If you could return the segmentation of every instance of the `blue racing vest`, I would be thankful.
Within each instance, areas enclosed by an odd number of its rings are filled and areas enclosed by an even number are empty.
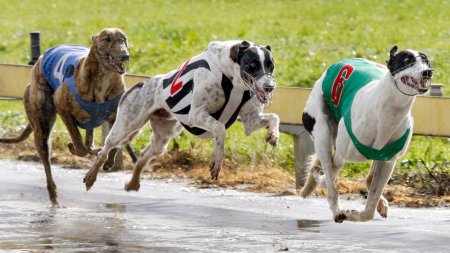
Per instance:
[[[88,122],[82,122],[75,120],[76,125],[84,129],[92,129],[101,125],[117,107],[123,93],[115,98],[106,101],[102,103],[97,103],[84,100],[78,93],[76,87],[74,80],[75,76],[74,75],[76,67],[80,59],[87,56],[89,52],[89,49],[78,45],[62,45],[48,49],[44,54],[42,61],[42,69],[44,76],[54,91],[63,83],[67,85],[71,93],[75,97],[81,108],[89,114],[91,118]]]

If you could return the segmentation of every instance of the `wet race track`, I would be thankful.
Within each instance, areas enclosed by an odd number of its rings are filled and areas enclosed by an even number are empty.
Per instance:
[[[372,222],[334,224],[325,198],[302,199],[298,196],[274,196],[241,192],[224,189],[198,189],[185,183],[143,179],[140,192],[127,193],[123,190],[124,182],[130,178],[130,173],[101,173],[92,189],[86,193],[82,180],[86,170],[70,170],[55,166],[53,170],[62,208],[51,207],[47,194],[42,164],[0,160],[0,252],[72,252],[76,251],[89,252],[277,252],[281,251],[298,252],[450,252],[450,208],[430,209],[408,209],[391,207],[387,221],[377,216]],[[342,202],[343,207],[358,209],[363,207],[363,200]]]

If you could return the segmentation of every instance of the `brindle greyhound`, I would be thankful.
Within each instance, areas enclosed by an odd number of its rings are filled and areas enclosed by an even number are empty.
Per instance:
[[[117,105],[125,88],[123,76],[126,70],[126,64],[129,60],[128,40],[123,31],[117,28],[107,28],[92,37],[92,45],[90,49],[74,45],[65,45],[52,48],[46,51],[32,67],[31,76],[31,83],[27,86],[24,96],[24,103],[29,123],[25,129],[19,137],[8,139],[0,139],[0,143],[15,143],[25,140],[33,131],[36,149],[44,165],[47,181],[47,187],[50,199],[54,205],[58,205],[56,187],[52,176],[50,162],[50,152],[51,144],[49,140],[50,133],[55,123],[56,113],[60,116],[70,134],[72,143],[67,144],[72,154],[83,157],[89,154],[96,154],[99,150],[93,148],[93,129],[106,120],[112,125],[115,121]],[[79,130],[77,126],[86,129],[86,135],[84,144]],[[110,168],[115,161],[111,160],[105,165],[104,169]],[[118,149],[110,151],[115,153]]]

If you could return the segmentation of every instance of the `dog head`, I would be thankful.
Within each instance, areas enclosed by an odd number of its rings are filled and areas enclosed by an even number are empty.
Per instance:
[[[250,90],[262,104],[264,104],[270,101],[272,96],[272,92],[276,86],[275,78],[273,74],[274,70],[274,60],[272,55],[270,46],[261,46],[245,41],[244,41],[239,44],[234,45],[231,49],[230,54],[231,59],[240,66],[240,75],[246,88]]]
[[[96,35],[92,36],[92,45],[91,50],[94,50],[96,56],[100,63],[108,69],[117,73],[122,74],[126,73],[126,65],[129,61],[130,56],[129,54],[128,41],[126,36],[123,31],[117,28],[106,28]]]
[[[387,62],[387,66],[391,74],[394,78],[396,86],[402,93],[413,96],[418,94],[422,94],[428,91],[430,86],[433,73],[428,57],[423,53],[408,49],[397,53],[397,46],[394,46],[390,52],[390,57]]]

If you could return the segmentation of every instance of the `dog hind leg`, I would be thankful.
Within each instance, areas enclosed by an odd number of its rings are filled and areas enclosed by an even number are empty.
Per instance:
[[[49,197],[53,205],[58,206],[56,185],[53,179],[51,170],[50,155],[51,149],[50,134],[56,120],[56,112],[52,97],[52,93],[49,89],[37,87],[36,86],[28,86],[25,92],[24,99],[24,104],[29,121],[33,129],[35,146],[40,158],[43,163],[45,171],[47,184],[47,189],[49,193]]]
[[[137,133],[147,121],[145,119],[140,121],[130,121],[126,119],[132,115],[133,115],[131,111],[121,110],[125,113],[118,115],[118,119],[112,128],[105,140],[105,144],[101,150],[97,155],[96,159],[93,164],[90,170],[86,174],[83,180],[88,191],[92,187],[96,180],[99,169],[103,165],[110,155],[116,155],[117,147],[132,140]],[[125,119],[121,119],[122,116]]]
[[[130,190],[138,191],[140,187],[140,175],[143,169],[148,163],[152,159],[162,154],[166,151],[168,145],[171,138],[179,134],[183,128],[177,120],[173,119],[165,119],[162,117],[151,117],[150,122],[153,132],[151,138],[150,143],[144,150],[140,155],[134,167],[133,174],[131,179],[125,186],[125,191],[132,191]]]
[[[323,187],[326,187],[327,191],[327,199],[334,218],[338,214],[340,210],[339,197],[337,189],[335,182],[337,174],[341,166],[335,166],[332,156],[332,139],[333,137],[332,132],[328,123],[328,118],[325,114],[321,117],[316,117],[316,124],[312,133],[314,137],[314,144],[317,157],[320,162],[324,175],[321,175],[317,169],[312,171],[312,174],[317,183]]]

